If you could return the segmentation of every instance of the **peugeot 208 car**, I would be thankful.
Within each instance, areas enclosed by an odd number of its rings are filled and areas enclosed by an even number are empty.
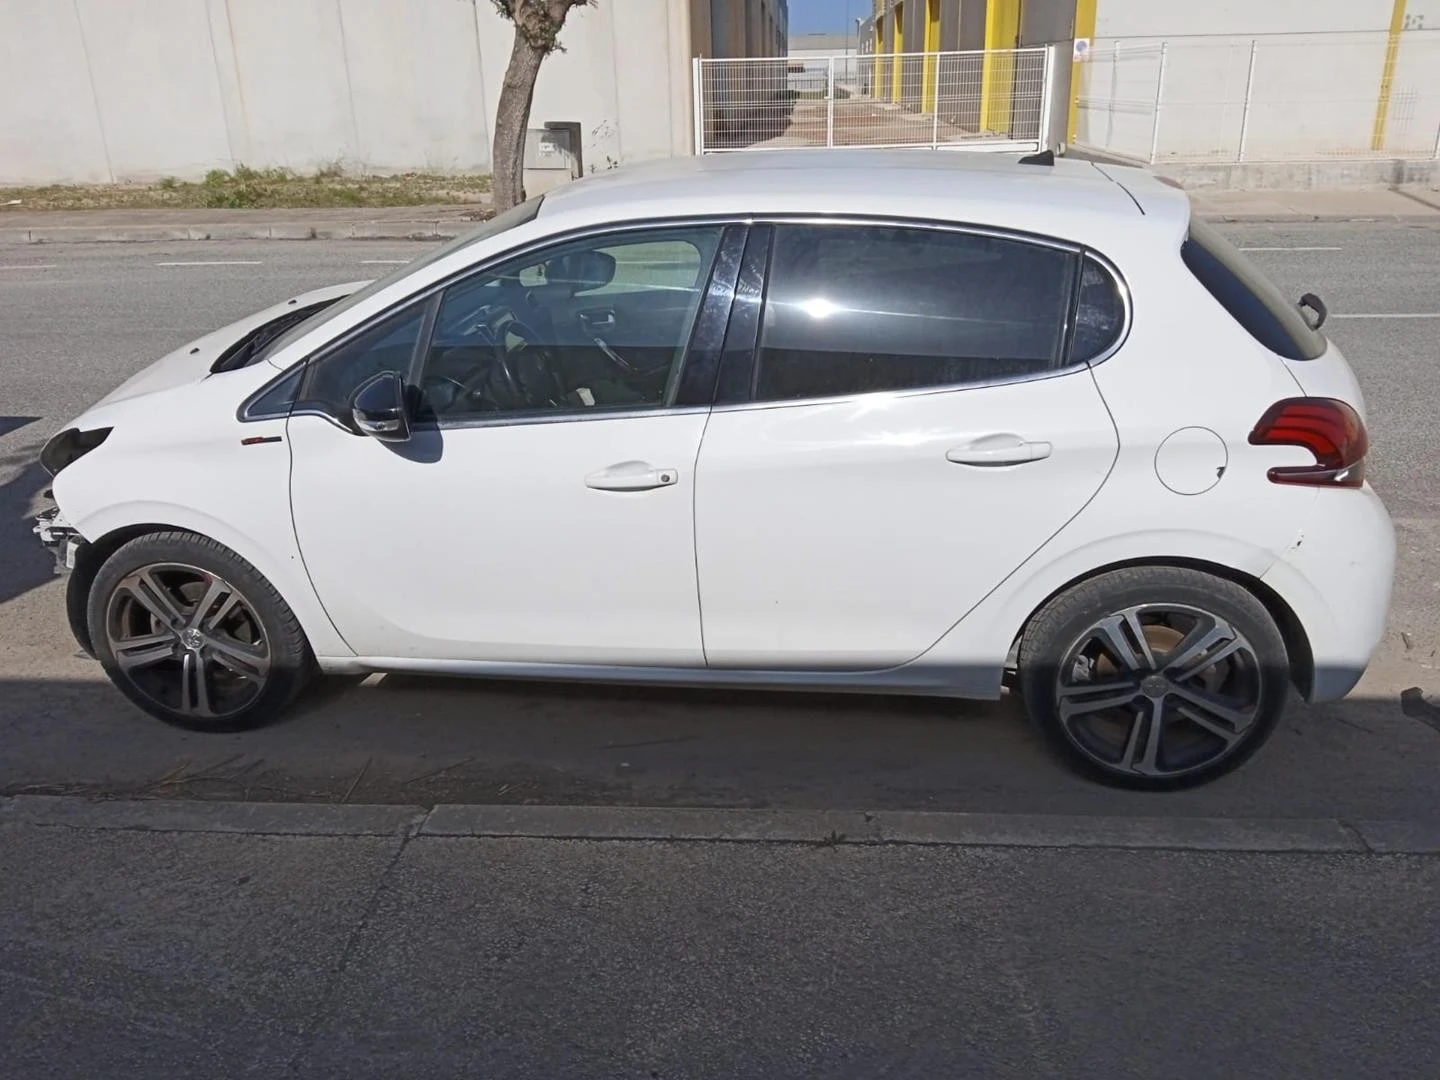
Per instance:
[[[191,728],[232,731],[276,718],[315,672],[396,672],[998,698],[1008,684],[1065,761],[1104,782],[1148,789],[1198,784],[1242,763],[1274,730],[1292,686],[1312,702],[1340,699],[1356,684],[1383,632],[1395,558],[1391,521],[1365,479],[1365,408],[1351,368],[1320,332],[1325,306],[1313,295],[1290,301],[1191,211],[1186,195],[1138,169],[943,152],[771,152],[674,161],[578,182],[512,209],[381,280],[301,295],[185,346],[136,375],[57,434],[43,451],[57,505],[37,526],[69,572],[69,621],[122,693],[158,719]]]

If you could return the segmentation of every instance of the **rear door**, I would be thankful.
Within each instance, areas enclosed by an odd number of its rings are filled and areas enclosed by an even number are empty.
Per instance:
[[[931,227],[831,222],[782,224],[752,230],[752,250],[771,232],[764,300],[747,324],[746,271],[765,264],[765,252],[748,251],[720,378],[720,401],[709,419],[697,465],[695,525],[704,646],[708,664],[725,667],[860,670],[892,667],[916,658],[1079,512],[1100,488],[1117,453],[1117,435],[1086,364],[1072,358],[1072,344],[1094,352],[1118,333],[1121,310],[1110,312],[1111,326],[1071,326],[1083,256],[1073,248],[1022,238]]]

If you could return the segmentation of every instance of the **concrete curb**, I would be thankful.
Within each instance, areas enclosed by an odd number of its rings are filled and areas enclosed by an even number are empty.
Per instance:
[[[188,225],[86,226],[51,226],[0,228],[0,247],[43,244],[253,240],[402,240],[431,241],[450,238],[477,226],[477,222],[426,220],[392,221],[249,223],[240,222]]]
[[[427,814],[424,808],[415,806],[169,801],[96,800],[73,796],[24,795],[0,800],[0,825],[35,825],[80,829],[287,835],[352,836],[394,835],[417,827]]]
[[[1440,854],[1440,821],[1341,821],[1337,819],[1274,819],[982,814],[898,811],[837,811],[561,806],[443,805],[430,809],[414,806],[93,800],[78,797],[21,795],[0,800],[0,824],[84,829],[306,836],[372,836],[408,833],[421,838],[653,841],[1145,850],[1273,853]]]
[[[86,226],[45,226],[0,228],[0,247],[49,244],[246,240],[390,240],[435,241],[452,238],[477,226],[477,222],[431,219],[392,221],[249,223],[240,222],[186,225]],[[1197,210],[1197,215],[1206,221],[1243,224],[1286,224],[1355,222],[1408,224],[1440,221],[1440,211],[1418,211],[1414,214],[1335,214],[1215,211]]]

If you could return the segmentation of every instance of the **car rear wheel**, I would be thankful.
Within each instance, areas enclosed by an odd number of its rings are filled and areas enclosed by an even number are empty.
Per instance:
[[[121,546],[97,572],[89,593],[88,626],[97,657],[115,686],[144,711],[168,723],[193,730],[233,731],[256,727],[276,718],[308,681],[315,663],[297,619],[270,583],[243,558],[212,540],[190,533],[170,532],[142,536]]]
[[[1114,786],[1154,790],[1176,789],[1206,783],[1237,767],[1265,742],[1283,714],[1290,688],[1290,670],[1283,638],[1263,604],[1239,584],[1198,571],[1172,567],[1135,567],[1102,574],[1055,597],[1033,619],[1023,635],[1019,658],[1020,682],[1027,712],[1062,758],[1080,772]]]

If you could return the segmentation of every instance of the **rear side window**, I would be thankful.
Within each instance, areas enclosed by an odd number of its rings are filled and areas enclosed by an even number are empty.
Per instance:
[[[1089,361],[1107,352],[1117,341],[1124,329],[1125,309],[1119,284],[1108,270],[1095,258],[1087,256],[1083,262],[1074,329],[1069,356],[1071,362]]]
[[[1289,300],[1252,262],[1208,225],[1194,220],[1181,250],[1182,259],[1195,277],[1251,336],[1268,349],[1289,360],[1314,360],[1326,350],[1326,338],[1307,324],[1297,304]]]
[[[1079,258],[1072,252],[1015,239],[910,227],[831,225],[776,226],[759,346],[754,400],[776,401],[955,385],[1043,373],[1063,366],[1063,341]]]

